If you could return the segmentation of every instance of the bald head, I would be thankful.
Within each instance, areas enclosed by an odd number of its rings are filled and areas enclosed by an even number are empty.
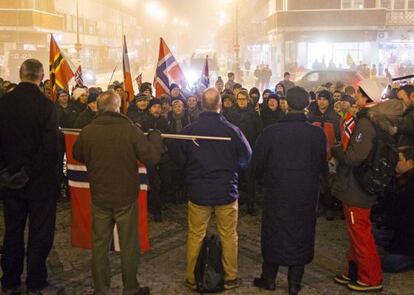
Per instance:
[[[219,113],[221,109],[221,98],[220,94],[217,90],[216,88],[208,88],[203,92],[202,97],[202,107],[204,111],[214,112],[218,112]]]
[[[121,101],[120,97],[116,92],[112,90],[108,90],[99,95],[97,99],[98,109],[99,112],[118,112],[120,111],[120,107]]]

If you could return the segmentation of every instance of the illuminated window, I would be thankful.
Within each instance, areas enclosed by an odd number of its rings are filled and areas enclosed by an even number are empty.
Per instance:
[[[408,0],[408,9],[414,9],[414,0]]]
[[[381,6],[379,7],[387,9],[391,9],[391,0],[381,0],[380,3]]]
[[[404,9],[405,7],[405,0],[394,0],[394,9]]]
[[[343,9],[359,9],[364,8],[364,0],[342,0],[341,3],[342,10]]]

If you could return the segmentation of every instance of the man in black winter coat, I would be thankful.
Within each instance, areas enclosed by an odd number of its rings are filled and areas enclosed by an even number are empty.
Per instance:
[[[6,174],[18,176],[18,183],[3,184],[4,214],[6,229],[4,239],[4,251],[1,260],[3,275],[1,279],[3,294],[19,294],[24,266],[25,250],[24,236],[25,228],[28,218],[29,230],[27,246],[27,271],[26,284],[29,294],[58,294],[59,290],[50,286],[47,281],[47,270],[46,259],[53,245],[56,214],[56,203],[59,193],[56,169],[58,158],[58,125],[55,106],[41,91],[39,87],[44,74],[43,66],[37,59],[27,59],[20,68],[21,83],[12,91],[0,99],[0,157],[2,177]]]
[[[149,183],[151,189],[149,193],[149,207],[150,211],[153,215],[156,222],[162,222],[162,200],[167,198],[171,193],[171,167],[167,149],[164,144],[163,147],[160,162],[156,165],[148,165],[147,168]],[[147,115],[145,114],[143,122],[143,131],[147,132],[152,129],[158,130],[162,133],[166,133],[168,130],[168,124],[166,119],[161,116],[161,99],[153,98],[149,103]]]
[[[279,266],[289,266],[288,272],[289,294],[298,294],[305,266],[313,260],[316,219],[316,211],[319,194],[319,188],[320,176],[327,167],[326,160],[326,140],[323,131],[319,128],[308,123],[303,110],[309,105],[309,95],[303,88],[294,87],[287,91],[287,100],[290,108],[288,114],[276,124],[265,129],[255,145],[252,161],[257,176],[264,177],[264,193],[261,242],[263,261],[261,277],[254,280],[254,286],[268,290],[274,290]]]
[[[144,117],[147,113],[147,109],[149,104],[149,100],[147,96],[143,94],[138,94],[135,98],[133,103],[130,104],[127,111],[127,116],[136,124],[137,124],[142,127],[142,126],[144,122]]]
[[[75,122],[74,127],[76,129],[81,129],[85,127],[87,125],[92,122],[92,121],[95,117],[97,113],[97,100],[98,94],[94,92],[90,93],[88,97],[87,108],[81,113],[79,115]]]
[[[396,167],[396,171],[398,175],[392,190],[392,198],[389,202],[386,210],[386,214],[381,228],[374,228],[374,234],[377,245],[384,247],[388,254],[382,258],[382,268],[385,273],[396,273],[414,269],[414,176],[414,147],[410,146],[399,147],[399,161]]]
[[[254,146],[256,140],[262,129],[262,123],[260,118],[256,110],[249,106],[249,96],[247,91],[242,90],[236,97],[236,102],[237,104],[235,108],[229,111],[226,117],[228,121],[236,126],[241,130],[251,146]],[[252,167],[249,167],[243,175],[242,173],[242,178],[245,182],[247,187],[247,207],[249,215],[255,215],[255,180],[252,174]]]

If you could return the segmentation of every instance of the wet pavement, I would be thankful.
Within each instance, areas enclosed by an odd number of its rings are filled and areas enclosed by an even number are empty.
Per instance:
[[[150,219],[150,235],[152,250],[142,256],[138,274],[140,283],[144,286],[149,286],[152,294],[197,294],[188,290],[184,285],[186,230],[187,232],[186,205],[168,205],[168,209],[164,213],[164,221],[160,223],[155,223]],[[64,286],[66,294],[93,294],[93,286],[90,268],[91,254],[89,250],[73,249],[70,242],[71,218],[70,202],[66,199],[60,199],[58,207],[55,243],[48,260],[48,264],[51,284]],[[342,269],[348,244],[343,220],[327,221],[323,218],[319,218],[317,228],[316,248],[314,261],[306,267],[301,294],[353,294],[344,287],[336,285],[332,280],[333,276]],[[260,215],[253,217],[248,215],[241,205],[238,230],[239,234],[239,275],[242,280],[242,286],[238,289],[227,291],[223,294],[287,294],[287,269],[281,268],[277,281],[277,290],[272,292],[258,290],[252,286],[252,279],[260,274],[261,255],[260,250]],[[414,271],[395,275],[384,274],[384,290],[381,294],[409,295],[414,293]],[[119,256],[115,253],[111,253],[112,285],[111,294],[122,294],[122,288]],[[209,232],[215,232],[214,222],[210,223]],[[4,233],[4,223],[1,215],[0,230]],[[0,214],[4,215],[1,209]]]

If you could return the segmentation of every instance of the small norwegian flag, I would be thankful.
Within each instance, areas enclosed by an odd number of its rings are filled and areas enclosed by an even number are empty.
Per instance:
[[[84,86],[83,81],[81,65],[80,64],[75,73],[75,81],[77,86],[82,86],[80,87]]]
[[[347,114],[342,127],[343,128],[343,132],[342,141],[343,149],[345,150],[347,149],[350,142],[351,137],[354,130],[356,126],[356,123],[354,118],[352,114],[350,113]]]
[[[140,73],[136,78],[135,80],[138,86],[138,88],[140,88],[143,82],[142,79],[142,73]]]

